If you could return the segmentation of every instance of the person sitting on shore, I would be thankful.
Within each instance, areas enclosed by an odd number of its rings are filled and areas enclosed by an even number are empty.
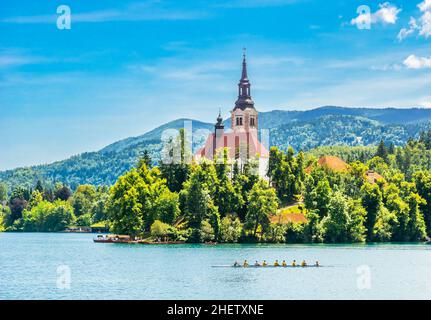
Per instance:
[[[292,265],[294,267],[296,267],[296,260],[293,260]]]
[[[301,264],[302,267],[306,267],[307,265],[306,261],[304,259]]]
[[[274,267],[279,267],[280,265],[277,259],[274,263]]]
[[[258,267],[261,266],[257,260],[256,259],[254,266]]]
[[[319,261],[316,261],[315,266],[317,267],[321,266],[319,264]]]
[[[267,266],[267,264],[266,260],[264,260],[262,266],[265,267]]]
[[[248,260],[244,260],[243,267],[248,267],[249,265],[247,261]]]
[[[285,267],[287,267],[287,264],[285,260],[282,261],[282,266]]]
[[[233,266],[235,267],[239,267],[240,266],[238,262],[236,260]]]

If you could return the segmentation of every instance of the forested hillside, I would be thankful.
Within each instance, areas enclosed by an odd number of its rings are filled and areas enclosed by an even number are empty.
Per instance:
[[[387,144],[404,145],[410,137],[417,137],[420,132],[431,128],[431,110],[425,109],[382,109],[323,107],[306,111],[282,111],[260,112],[259,117],[260,129],[270,129],[270,145],[285,151],[289,145],[297,151],[301,150],[308,151],[321,146],[370,146],[377,145],[382,138]],[[39,179],[53,185],[57,182],[65,183],[73,188],[81,184],[106,185],[112,185],[118,177],[136,165],[137,159],[143,156],[145,150],[155,164],[159,161],[162,148],[162,132],[167,129],[178,129],[184,126],[184,122],[192,121],[193,131],[213,130],[213,124],[187,119],[179,119],[163,125],[147,133],[137,137],[132,137],[116,142],[96,152],[89,152],[74,156],[68,159],[49,164],[11,170],[0,172],[0,181],[4,181],[11,191],[15,186],[33,186]],[[202,134],[193,141],[193,149],[195,150],[204,142],[205,138]],[[229,118],[224,123],[229,128]]]

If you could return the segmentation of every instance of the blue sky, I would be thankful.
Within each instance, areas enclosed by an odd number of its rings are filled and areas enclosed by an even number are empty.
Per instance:
[[[431,55],[429,42],[431,34],[431,0],[380,1],[372,0],[351,1],[295,0],[183,0],[115,1],[111,0],[35,1],[28,0],[10,1],[1,0],[0,7],[0,125],[2,135],[0,142],[0,170],[60,160],[81,152],[97,150],[119,139],[139,135],[170,120],[185,117],[214,122],[220,107],[227,117],[236,97],[243,47],[247,48],[252,94],[259,111],[267,111],[275,109],[302,110],[325,105],[387,107],[431,106]],[[71,30],[59,30],[56,25],[58,5],[71,7]],[[368,5],[372,12],[369,16],[357,15],[359,5]],[[364,17],[370,24],[370,29],[358,29]]]

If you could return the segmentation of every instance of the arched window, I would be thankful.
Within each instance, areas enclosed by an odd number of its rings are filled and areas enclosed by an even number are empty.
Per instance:
[[[236,120],[236,125],[238,126],[242,126],[243,124],[243,122],[242,117],[237,117]]]
[[[250,119],[250,126],[253,126],[254,128],[255,124],[255,119],[256,118],[252,117]]]

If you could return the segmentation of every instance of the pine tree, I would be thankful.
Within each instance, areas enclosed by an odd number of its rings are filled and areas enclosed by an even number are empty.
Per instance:
[[[388,161],[388,151],[386,147],[383,139],[382,139],[379,144],[375,155],[377,158],[377,156],[381,158],[387,163]]]

